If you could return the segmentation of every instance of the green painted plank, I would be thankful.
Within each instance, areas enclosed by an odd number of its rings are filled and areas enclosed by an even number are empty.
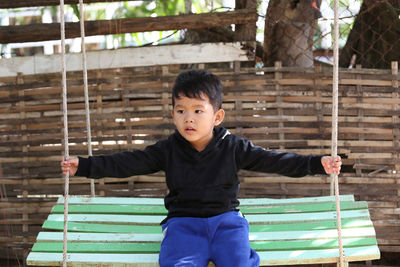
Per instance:
[[[139,243],[104,243],[82,242],[77,243],[73,242],[68,242],[67,249],[68,247],[68,253],[133,253],[131,254],[140,253],[159,253],[160,249],[160,242],[156,243],[147,243],[143,242]],[[338,242],[336,238],[334,239],[308,240],[269,241],[251,241],[251,247],[257,251],[279,251],[302,250],[308,250],[312,249],[314,250],[338,248]],[[34,244],[32,251],[35,252],[48,252],[59,253],[63,252],[63,242],[39,242]],[[343,245],[344,248],[376,245],[376,239],[372,238],[343,238]]]
[[[161,233],[161,229],[160,225],[137,225],[115,224],[92,223],[72,222],[68,222],[68,231],[71,232],[118,233]],[[337,222],[335,218],[334,220],[321,221],[317,222],[300,223],[292,224],[294,223],[271,224],[250,224],[250,232],[260,232],[289,231],[312,230],[337,229]],[[371,220],[363,218],[359,219],[342,219],[342,228],[371,227],[373,226]],[[63,221],[52,221],[46,220],[42,227],[43,229],[63,231],[64,224]]]
[[[164,198],[139,198],[117,197],[91,197],[73,196],[69,196],[68,204],[116,204],[139,205],[164,205]],[[323,196],[321,197],[315,197],[297,198],[283,199],[257,198],[239,199],[241,205],[264,205],[268,204],[303,203],[328,202],[335,202],[335,196]],[[340,198],[341,201],[354,201],[354,195],[341,195]],[[59,204],[64,204],[64,198],[60,197],[57,202]]]
[[[83,242],[79,243],[68,242],[67,249],[69,253],[122,253],[143,254],[160,253],[160,243],[96,243],[87,243]],[[56,242],[58,243],[50,242],[51,243],[44,242],[39,243],[35,243],[31,250],[34,252],[53,252],[63,253],[63,242]]]
[[[68,232],[83,232],[106,233],[161,233],[161,225],[142,225],[110,224],[88,223],[72,222],[68,222]],[[57,230],[62,231],[64,228],[64,221],[52,221],[46,220],[41,228],[51,230]]]
[[[68,232],[67,239],[72,242],[161,242],[163,236],[161,233],[155,234],[133,233],[74,233]],[[295,240],[319,240],[337,238],[337,229],[330,229],[326,230],[292,231],[268,232],[249,232],[249,240],[252,241]],[[375,238],[375,231],[373,227],[367,228],[360,228],[342,229],[342,238]],[[37,242],[59,242],[63,240],[63,232],[40,232],[37,237]]]
[[[69,214],[124,214],[128,214],[137,215],[141,214],[146,215],[166,215],[167,211],[164,207],[155,205],[113,205],[107,204],[89,205],[85,204],[83,205],[80,204],[76,205],[70,205],[68,210]],[[241,206],[240,209],[243,214],[273,214],[290,213],[311,212],[332,211],[336,211],[336,203],[327,203],[323,203],[293,204],[276,205],[262,206],[258,205],[250,206]],[[350,202],[346,201],[340,203],[341,210],[364,209],[368,208],[368,203],[363,201],[357,202]],[[51,214],[64,214],[64,205],[57,204],[53,208]]]
[[[254,215],[252,214],[246,215],[246,218],[250,224],[275,224],[293,222],[291,223],[331,220],[336,219],[336,212],[317,212],[313,213],[283,214],[267,214],[263,215],[259,214]],[[160,223],[165,217],[161,216],[133,215],[116,215],[88,214],[84,215],[78,214],[68,214],[68,221],[75,222],[89,222],[98,223],[102,222],[106,223],[127,224],[151,224],[155,225]],[[352,218],[369,218],[369,214],[368,210],[350,210],[350,211],[341,211],[341,218],[345,219]],[[56,221],[64,221],[64,216],[61,214],[50,214],[47,220]]]
[[[119,266],[152,267],[158,267],[158,254],[102,254],[94,253],[90,254],[82,253],[68,253],[67,257],[68,261],[68,266],[74,266],[78,267],[91,265],[110,266],[119,267]],[[334,263],[338,261],[339,254],[338,249],[324,249],[320,250],[275,251],[259,251],[261,261],[261,265],[280,265],[303,264],[311,264]],[[358,248],[346,248],[344,252],[347,262],[357,261],[374,260],[380,258],[380,253],[377,246],[367,246]],[[62,261],[62,253],[47,253],[31,252],[27,259],[28,265],[37,265],[42,266],[57,265],[61,265]]]
[[[336,218],[331,220],[312,222],[300,222],[296,223],[286,222],[288,223],[283,222],[280,224],[249,224],[250,232],[263,232],[286,231],[312,230],[337,229],[337,222]],[[374,226],[369,218],[351,218],[349,219],[342,219],[342,228],[368,227]],[[59,229],[62,230],[63,228]]]

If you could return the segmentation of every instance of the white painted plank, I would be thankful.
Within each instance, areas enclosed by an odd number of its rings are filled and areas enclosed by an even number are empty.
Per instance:
[[[158,266],[158,254],[97,254],[75,253],[68,253],[67,257],[69,266],[88,266],[98,264],[102,266],[125,266],[129,264],[129,266]],[[294,251],[282,251],[258,252],[261,260],[261,265],[310,264],[333,263],[337,262],[339,255],[338,249],[323,249],[325,250],[309,251],[304,250]],[[346,248],[344,251],[346,261],[359,261],[372,260],[380,258],[380,253],[377,246],[367,246],[359,248]],[[26,260],[29,265],[59,265],[62,261],[62,253],[39,253],[31,252]]]
[[[139,198],[117,197],[91,197],[73,196],[69,196],[68,203],[71,204],[95,204],[102,205],[102,204],[119,205],[164,205],[164,198]],[[60,197],[57,202],[57,204],[64,204],[64,198]]]
[[[321,230],[299,231],[291,231],[269,232],[249,232],[249,241],[266,241],[281,240],[279,241],[288,240],[308,240],[315,239],[313,240],[322,239],[337,238],[338,234],[337,229],[332,229],[328,230]],[[366,228],[360,228],[342,229],[342,238],[356,238],[371,237],[375,237],[375,231],[373,227]]]
[[[246,215],[246,218],[250,224],[268,224],[289,223],[306,222],[310,222],[328,220],[332,220],[336,219],[336,211],[330,212],[320,212],[306,213],[284,214],[258,214],[254,215],[250,214]],[[360,218],[369,218],[369,212],[366,208],[365,210],[357,210],[341,211],[341,219]]]
[[[260,198],[243,199],[239,199],[240,203],[240,205],[271,205],[278,204],[276,205],[285,204],[291,204],[312,203],[334,202],[335,202],[335,196],[324,196],[320,197],[314,197],[298,198],[282,199]],[[341,195],[340,198],[341,201],[354,201],[354,196],[352,195]]]
[[[132,48],[126,48],[113,50],[87,51],[87,66],[88,70],[101,69],[161,65],[224,62],[241,61],[249,61],[246,51],[241,49],[242,46],[240,42],[232,43],[215,43],[193,44],[170,45]],[[61,72],[61,57],[58,53],[57,55],[37,55],[29,57],[16,57],[8,59],[0,59],[0,77],[16,76],[18,72],[27,75]],[[66,55],[66,59],[67,71],[78,71],[82,70],[82,59],[80,53],[72,53]]]
[[[67,239],[72,242],[161,242],[163,235],[161,234],[147,234],[127,233],[123,234],[109,233],[81,233],[69,232],[67,235]],[[37,242],[55,242],[63,240],[63,232],[40,232],[37,237]]]
[[[136,267],[158,267],[158,254],[98,254],[76,253],[68,253],[67,258],[68,266],[80,267],[89,266],[102,266],[125,267],[129,264],[129,266]],[[63,261],[62,257],[62,253],[45,253],[31,252],[27,259],[27,265],[50,266],[61,266]]]
[[[338,249],[326,249],[322,250],[316,250],[282,251],[258,252],[261,260],[261,265],[283,265],[306,264],[313,264],[334,263],[338,262],[339,258],[339,253]],[[380,258],[380,254],[379,250],[377,246],[364,246],[366,247],[354,248],[344,248],[345,261],[351,262],[354,261],[364,261],[378,259]]]
[[[69,196],[69,204],[103,204],[136,205],[164,205],[164,198],[138,198],[116,197],[95,197]],[[334,202],[336,198],[333,196],[325,196],[321,197],[314,197],[298,198],[282,199],[260,198],[243,199],[239,199],[241,205],[271,205],[290,204],[311,203]],[[343,195],[339,197],[341,201],[354,201],[354,195]],[[64,202],[64,198],[60,197],[57,203],[62,205]]]
[[[130,215],[115,215],[107,214],[109,215],[97,214],[88,214],[84,215],[78,214],[68,214],[68,221],[73,222],[98,222],[111,223],[116,222],[114,223],[129,224],[149,224],[158,225],[166,216],[162,216]],[[55,221],[64,221],[64,214],[51,214],[48,216],[48,220]]]
[[[81,233],[69,232],[67,237],[69,241],[74,242],[161,242],[163,237],[162,234],[151,234],[129,233],[124,234],[106,233]],[[336,229],[332,229],[328,230],[293,231],[265,232],[249,232],[249,239],[250,241],[295,240],[328,239],[331,238],[336,238],[338,234]],[[373,227],[363,228],[342,229],[342,238],[352,238],[375,237],[375,231]],[[37,242],[59,242],[63,240],[63,232],[40,232],[37,237]]]

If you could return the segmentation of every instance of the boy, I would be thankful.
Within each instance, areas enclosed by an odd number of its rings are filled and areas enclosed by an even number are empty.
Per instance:
[[[169,215],[161,222],[164,236],[159,257],[160,266],[196,266],[205,267],[211,259],[217,267],[247,267],[259,265],[259,258],[256,252],[251,249],[248,236],[248,223],[238,210],[239,202],[237,198],[239,187],[237,172],[242,169],[280,174],[293,177],[300,177],[309,174],[340,172],[341,161],[340,157],[334,160],[328,156],[305,156],[292,153],[284,153],[273,151],[268,151],[230,133],[220,126],[225,114],[222,108],[222,84],[216,76],[206,71],[192,70],[181,73],[177,78],[172,93],[172,118],[177,130],[165,140],[160,141],[141,150],[129,151],[103,156],[95,156],[88,158],[72,158],[61,163],[63,173],[93,178],[110,177],[128,177],[134,175],[154,173],[162,169],[166,174],[166,181],[169,191],[165,199],[165,205]]]

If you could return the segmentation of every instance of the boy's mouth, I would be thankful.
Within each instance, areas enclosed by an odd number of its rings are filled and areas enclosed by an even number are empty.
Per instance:
[[[191,127],[186,127],[185,130],[185,132],[190,134],[195,132],[197,130],[195,128]]]

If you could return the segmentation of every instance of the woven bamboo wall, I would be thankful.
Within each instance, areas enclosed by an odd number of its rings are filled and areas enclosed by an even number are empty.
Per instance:
[[[56,198],[64,192],[59,163],[63,152],[60,74],[37,75],[0,78],[0,194],[0,258],[25,258]],[[397,65],[393,64],[393,70],[368,70],[359,68],[340,72],[339,145],[338,152],[343,158],[344,165],[340,180],[341,194],[354,194],[358,200],[367,200],[377,232],[378,241],[382,251],[400,252],[400,195],[399,126],[400,104]],[[331,71],[318,67],[314,69],[297,69],[276,67],[260,70],[241,68],[238,64],[229,64],[233,67],[211,69],[223,81],[226,118],[223,125],[233,133],[245,137],[266,148],[310,154],[329,154],[331,133]],[[166,137],[174,131],[170,116],[170,90],[176,76],[183,66],[171,65],[160,67],[113,69],[89,72],[89,87],[94,155],[140,148]],[[329,195],[329,177],[317,176],[295,179],[241,171],[241,188],[240,197],[267,197],[280,198]],[[87,155],[86,134],[82,74],[68,72],[68,95],[70,155]],[[166,189],[162,172],[153,175],[119,179],[106,178],[96,182],[96,193],[103,196],[164,196]],[[90,191],[88,179],[71,177],[70,194],[88,195]]]

